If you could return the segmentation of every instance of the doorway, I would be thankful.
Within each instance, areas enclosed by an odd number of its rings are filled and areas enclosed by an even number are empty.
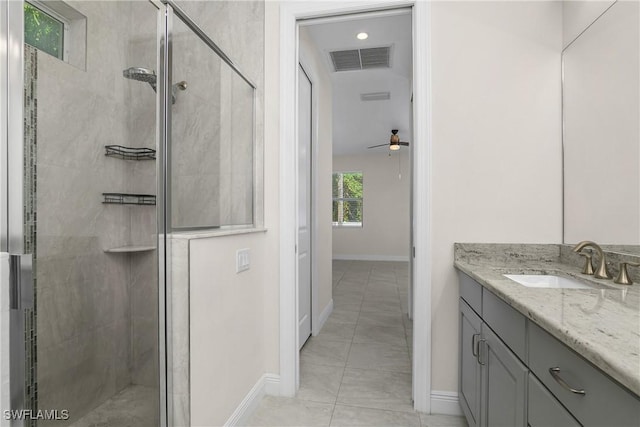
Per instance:
[[[428,77],[428,55],[418,55],[418,52],[427,52],[428,40],[427,26],[429,11],[429,4],[392,1],[353,5],[288,4],[282,6],[281,15],[281,82],[292,81],[296,79],[296,69],[289,64],[297,64],[298,53],[296,47],[299,20],[323,17],[375,11],[412,5],[413,38],[412,61],[414,105],[413,115],[422,119],[414,120],[415,128],[411,129],[415,145],[413,163],[421,167],[413,167],[413,243],[412,254],[422,254],[413,266],[413,276],[418,284],[413,291],[415,306],[421,308],[413,313],[415,332],[411,346],[413,350],[412,376],[414,408],[424,412],[430,412],[430,332],[431,310],[430,303],[429,244],[430,238],[427,218],[430,197],[428,176],[430,140],[427,130],[430,122],[427,87]],[[281,332],[280,349],[281,395],[295,396],[299,373],[299,357],[296,345],[298,338],[296,259],[291,257],[297,242],[297,238],[290,224],[298,224],[297,214],[287,209],[297,205],[296,192],[292,190],[291,179],[298,174],[290,150],[295,139],[295,107],[297,98],[296,87],[283,84],[281,88],[281,101],[283,105],[281,120],[282,149],[281,154],[281,195],[292,194],[292,197],[283,197],[281,208]]]

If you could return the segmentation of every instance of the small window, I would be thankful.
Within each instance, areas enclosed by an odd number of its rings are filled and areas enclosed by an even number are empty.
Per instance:
[[[65,60],[64,38],[65,40],[65,22],[53,16],[51,12],[47,13],[42,8],[42,6],[38,7],[25,1],[24,6],[24,35],[26,43],[39,49],[61,60]]]
[[[345,226],[362,227],[363,221],[363,176],[362,172],[341,172],[333,174],[333,180],[332,184],[333,192],[333,216],[332,221],[334,226]]]
[[[44,1],[40,0],[31,0],[24,3],[24,38],[26,43],[44,52],[81,70],[86,70],[86,45],[87,23],[86,17],[63,1],[53,0]]]

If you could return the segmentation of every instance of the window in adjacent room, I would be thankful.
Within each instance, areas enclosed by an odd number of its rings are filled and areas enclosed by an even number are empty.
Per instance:
[[[332,182],[333,194],[333,216],[332,221],[334,226],[340,227],[345,226],[362,227],[363,223],[363,176],[362,172],[338,172],[333,174]]]

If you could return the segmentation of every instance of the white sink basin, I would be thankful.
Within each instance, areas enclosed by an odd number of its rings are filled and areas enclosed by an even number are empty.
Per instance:
[[[508,278],[526,287],[545,288],[564,288],[587,289],[593,289],[593,287],[583,282],[574,279],[552,275],[519,274],[504,274],[504,277]]]

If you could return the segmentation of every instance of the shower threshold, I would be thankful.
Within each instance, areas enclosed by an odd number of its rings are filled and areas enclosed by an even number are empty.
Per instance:
[[[112,397],[71,425],[70,427],[153,427],[158,425],[157,395],[158,391],[156,388],[135,385],[131,385]]]

